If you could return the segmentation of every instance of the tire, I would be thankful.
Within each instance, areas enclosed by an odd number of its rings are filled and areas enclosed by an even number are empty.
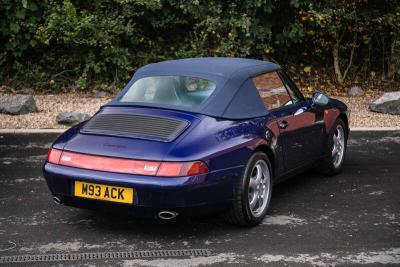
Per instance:
[[[244,173],[237,183],[234,194],[234,200],[231,208],[224,216],[225,220],[229,223],[242,226],[253,226],[259,224],[264,219],[270,202],[272,189],[272,171],[270,162],[267,156],[261,152],[255,152],[251,157],[246,165]]]
[[[317,170],[321,173],[327,175],[331,175],[329,176],[335,175],[341,172],[343,168],[343,165],[347,148],[347,137],[348,139],[347,127],[342,119],[338,118],[333,126],[330,134],[328,139],[326,151],[321,163]],[[341,142],[342,150],[339,152],[337,148],[334,153],[335,145],[335,140],[337,140],[338,132],[340,131],[343,136],[343,140],[339,142]],[[336,149],[338,145],[336,141]],[[342,153],[340,155],[336,153]],[[339,155],[339,159],[336,157]]]

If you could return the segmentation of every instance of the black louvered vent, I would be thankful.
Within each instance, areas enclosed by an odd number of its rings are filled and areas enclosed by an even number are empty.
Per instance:
[[[189,122],[186,121],[162,117],[143,115],[121,114],[97,114],[85,124],[82,130],[83,133],[91,133],[129,136],[133,137],[166,141],[173,141],[187,126]]]

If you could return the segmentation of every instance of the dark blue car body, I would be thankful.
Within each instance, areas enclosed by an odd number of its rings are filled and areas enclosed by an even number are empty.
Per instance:
[[[263,151],[271,160],[274,184],[313,166],[323,157],[333,123],[339,117],[348,124],[348,108],[341,102],[331,98],[325,107],[314,106],[311,98],[270,112],[260,108],[259,102],[253,105],[255,97],[250,91],[243,90],[251,77],[257,74],[270,71],[278,71],[283,79],[300,94],[290,77],[275,64],[255,60],[235,59],[210,59],[204,58],[163,62],[149,65],[137,72],[127,88],[138,79],[151,75],[186,75],[211,79],[219,85],[212,100],[198,108],[177,110],[167,105],[141,105],[137,103],[119,103],[117,100],[126,89],[108,104],[102,107],[95,116],[102,114],[131,114],[158,117],[164,117],[186,122],[187,126],[175,139],[167,141],[137,136],[100,132],[88,132],[83,129],[87,122],[75,126],[63,133],[54,143],[52,147],[60,150],[86,154],[127,159],[176,162],[202,161],[207,164],[209,171],[204,174],[181,177],[162,177],[102,171],[65,166],[46,162],[43,167],[44,175],[52,194],[60,199],[64,204],[78,207],[121,212],[136,216],[157,218],[157,213],[162,210],[171,210],[181,214],[189,215],[222,211],[230,206],[234,197],[234,189],[251,155],[256,151]],[[74,180],[86,181],[93,183],[126,187],[136,189],[134,204],[124,204],[74,197]],[[303,113],[298,116],[293,115],[301,108]],[[280,127],[282,122],[287,123],[286,127]],[[231,90],[226,88],[239,87]]]

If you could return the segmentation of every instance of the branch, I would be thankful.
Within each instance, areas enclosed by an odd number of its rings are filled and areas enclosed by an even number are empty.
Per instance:
[[[357,32],[354,37],[354,43],[351,50],[350,59],[348,64],[343,75],[343,81],[344,81],[350,68],[352,64],[354,54],[356,39],[357,41]]]
[[[71,72],[74,70],[64,70],[60,72],[52,75],[51,77],[54,78],[63,74],[67,72]]]

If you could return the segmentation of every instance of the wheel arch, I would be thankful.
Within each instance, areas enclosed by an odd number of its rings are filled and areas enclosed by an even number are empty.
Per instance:
[[[346,137],[347,139],[350,131],[350,130],[348,117],[346,113],[340,113],[338,117],[338,118],[343,119],[341,120],[345,123],[346,127]]]
[[[263,144],[258,146],[257,146],[254,151],[255,152],[262,152],[267,155],[268,158],[271,164],[272,171],[273,175],[274,178],[275,176],[275,170],[277,169],[276,166],[276,162],[275,155],[273,151],[268,145]]]

